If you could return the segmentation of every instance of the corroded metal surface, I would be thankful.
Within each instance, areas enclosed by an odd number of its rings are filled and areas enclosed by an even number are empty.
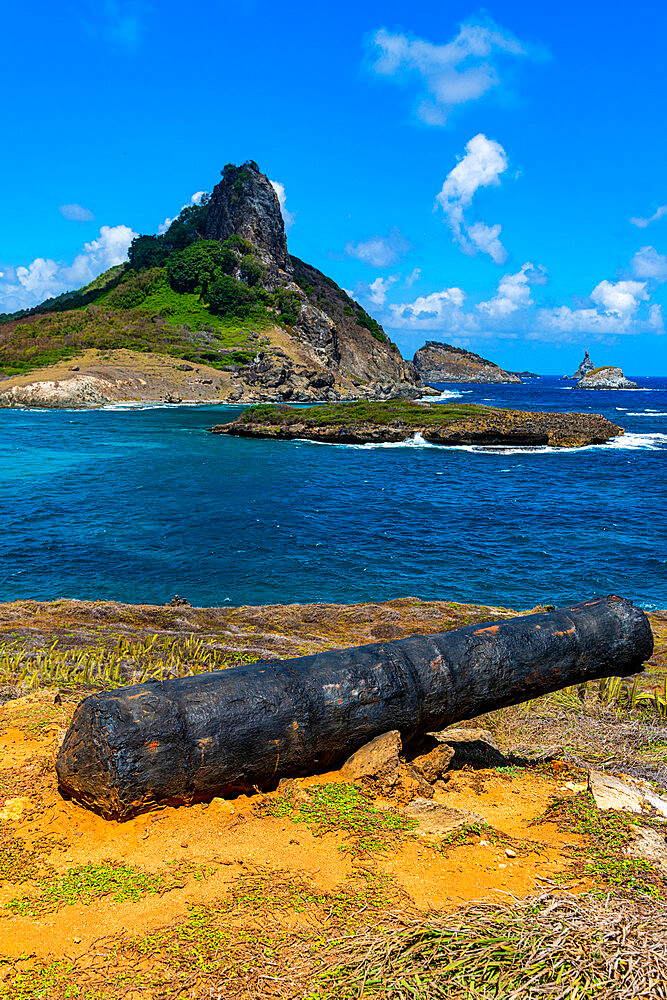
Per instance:
[[[577,683],[606,676],[635,674],[652,653],[653,639],[647,616],[625,599],[612,596],[549,612],[437,634],[320,653],[283,661],[266,661],[209,674],[139,685],[91,696],[79,704],[56,763],[61,791],[110,818],[125,818],[159,804],[182,804],[212,796],[269,787],[281,777],[305,775],[335,766],[367,741],[388,730],[399,729],[404,741],[426,732]]]

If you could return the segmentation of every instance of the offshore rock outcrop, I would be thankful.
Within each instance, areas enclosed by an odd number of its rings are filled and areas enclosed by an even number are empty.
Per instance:
[[[590,372],[594,370],[594,365],[590,358],[588,351],[586,350],[582,361],[577,370],[571,378],[576,379],[582,379]]]
[[[639,389],[638,384],[626,378],[620,367],[606,366],[589,371],[577,384],[577,388],[592,389]]]
[[[398,443],[418,436],[430,444],[539,447],[578,447],[603,443],[625,431],[599,414],[530,412],[477,406],[462,406],[393,400],[388,403],[340,404],[311,410],[288,407],[258,407],[244,412],[233,422],[214,426],[211,432],[235,436],[289,440],[302,439],[334,444]]]
[[[502,369],[497,365],[479,355],[445,343],[434,341],[429,341],[415,353],[413,362],[416,373],[423,382],[432,383],[450,382],[487,383],[521,383],[521,378]]]

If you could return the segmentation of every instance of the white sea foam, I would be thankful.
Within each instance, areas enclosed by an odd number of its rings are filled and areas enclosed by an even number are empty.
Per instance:
[[[442,390],[438,397],[428,396],[421,397],[418,401],[421,402],[429,402],[436,403],[447,400],[459,398],[463,395],[472,392],[472,390],[462,390],[458,391],[454,390]]]
[[[667,416],[667,411],[647,410],[643,411],[626,411],[627,415],[631,416],[644,417],[663,417]]]

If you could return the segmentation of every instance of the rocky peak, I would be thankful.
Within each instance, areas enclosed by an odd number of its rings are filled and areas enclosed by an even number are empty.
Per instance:
[[[578,379],[582,378],[590,372],[594,370],[594,365],[590,358],[587,350],[586,349],[584,357],[573,377],[573,378]]]
[[[291,274],[292,268],[287,248],[284,224],[277,195],[267,176],[261,172],[254,161],[250,160],[239,167],[229,164],[222,171],[222,179],[214,188],[209,205],[206,229],[206,238],[222,241],[235,234],[250,241],[265,264]]]

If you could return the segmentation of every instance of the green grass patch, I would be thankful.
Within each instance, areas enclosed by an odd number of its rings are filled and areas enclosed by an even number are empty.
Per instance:
[[[340,783],[330,783],[309,787],[298,800],[290,793],[266,800],[264,808],[269,815],[288,818],[295,823],[303,823],[318,837],[333,833],[343,833],[346,841],[338,848],[343,852],[353,854],[371,853],[395,848],[412,835],[416,822],[392,809],[378,809],[374,804],[372,796],[355,785]]]
[[[109,895],[116,904],[129,900],[137,901],[148,893],[158,893],[168,888],[163,875],[142,872],[130,866],[105,862],[101,864],[93,863],[69,869],[64,875],[40,880],[40,892],[34,896],[24,896],[10,900],[6,905],[7,910],[15,915],[38,917],[57,910],[63,906],[79,903],[89,905],[93,900]]]
[[[650,824],[650,820],[615,810],[598,810],[590,792],[583,792],[571,797],[556,798],[550,804],[541,820],[554,821],[563,829],[587,837],[587,845],[574,861],[574,868],[583,875],[592,878],[599,886],[627,893],[631,896],[667,900],[667,884],[656,868],[646,861],[625,856],[624,850],[632,841],[632,831],[635,826]]]
[[[408,400],[395,399],[377,402],[365,401],[317,405],[302,408],[282,405],[276,406],[261,404],[248,408],[238,417],[242,423],[275,426],[288,426],[292,424],[302,424],[308,426],[350,426],[368,423],[385,426],[419,426],[440,425],[485,416],[492,416],[498,411],[491,408],[472,404],[436,404],[418,403]]]

